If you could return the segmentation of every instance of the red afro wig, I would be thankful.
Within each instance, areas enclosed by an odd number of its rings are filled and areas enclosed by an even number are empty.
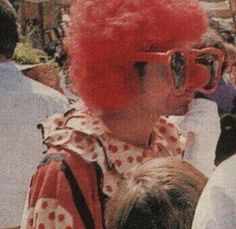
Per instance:
[[[133,64],[130,60],[132,55],[139,51],[167,51],[168,49],[190,45],[199,40],[202,34],[206,31],[208,24],[206,14],[199,5],[198,0],[77,0],[72,4],[71,11],[71,21],[68,36],[66,40],[70,61],[70,66],[69,71],[76,90],[90,108],[91,107],[98,109],[119,109],[126,106],[137,92],[139,85],[139,79],[133,68]]]

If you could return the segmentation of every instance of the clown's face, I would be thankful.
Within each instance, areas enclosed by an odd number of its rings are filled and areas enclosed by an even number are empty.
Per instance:
[[[157,118],[161,115],[181,115],[186,113],[188,105],[192,99],[194,94],[194,90],[184,91],[180,94],[178,94],[174,91],[172,86],[168,79],[167,74],[166,68],[162,65],[152,64],[148,64],[146,67],[146,74],[138,100],[139,100],[139,104],[142,110],[146,111],[148,116],[149,115]]]

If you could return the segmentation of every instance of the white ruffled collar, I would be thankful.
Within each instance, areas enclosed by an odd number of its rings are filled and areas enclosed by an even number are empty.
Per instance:
[[[112,137],[109,130],[98,116],[95,116],[88,111],[72,109],[64,114],[56,114],[52,116],[45,121],[41,123],[44,131],[44,142],[49,148],[60,146],[60,147],[73,152],[81,156],[85,160],[89,162],[96,162],[102,170],[104,176],[103,181],[103,192],[109,196],[118,188],[121,179],[128,177],[131,173],[132,168],[143,162],[157,157],[174,156],[181,155],[186,141],[181,137],[175,125],[169,122],[166,118],[162,117],[154,128],[154,132],[153,138],[148,149],[144,149],[118,140]]]

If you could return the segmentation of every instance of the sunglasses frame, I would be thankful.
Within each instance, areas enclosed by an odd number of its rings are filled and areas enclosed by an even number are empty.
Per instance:
[[[196,63],[197,56],[198,57],[202,55],[213,55],[217,56],[217,58],[219,65],[217,69],[216,70],[216,76],[213,82],[214,86],[213,87],[209,89],[202,88],[198,88],[195,90],[208,94],[214,92],[218,85],[222,72],[222,67],[225,57],[225,55],[223,51],[217,48],[209,47],[201,49],[182,50],[184,49],[172,49],[165,52],[140,52],[136,54],[134,58],[133,57],[134,62],[145,62],[158,64],[162,64],[166,66],[167,66],[167,71],[168,77],[171,83],[173,88],[176,92],[178,94],[179,94],[186,90],[187,80],[188,74],[188,69],[191,64],[199,65],[203,65],[205,64]],[[185,67],[186,65],[185,74],[185,78],[183,82],[183,86],[179,89],[176,89],[171,67],[171,59],[174,53],[180,53],[184,55],[186,62]]]

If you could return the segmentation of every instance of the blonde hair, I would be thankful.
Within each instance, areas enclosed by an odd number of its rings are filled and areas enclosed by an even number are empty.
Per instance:
[[[123,181],[119,189],[110,199],[106,205],[106,211],[105,218],[107,229],[136,228],[147,228],[151,229],[158,228],[180,229],[191,228],[192,221],[196,205],[202,191],[208,179],[200,172],[188,163],[184,161],[172,158],[157,159],[146,162],[133,171],[133,175],[128,179]]]

